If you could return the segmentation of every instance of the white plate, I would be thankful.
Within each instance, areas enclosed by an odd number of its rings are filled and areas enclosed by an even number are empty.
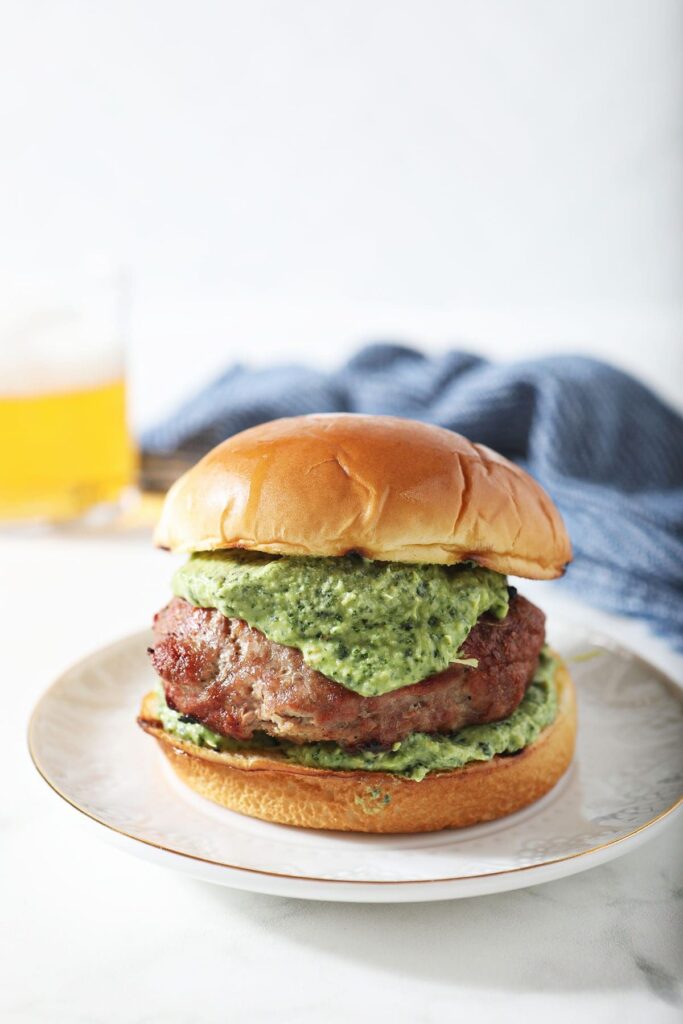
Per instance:
[[[374,902],[422,901],[485,894],[533,885],[585,870],[623,854],[659,832],[681,806],[683,787],[683,698],[677,686],[648,663],[603,639],[568,627],[551,630],[551,640],[567,658],[579,693],[578,753],[569,774],[542,801],[508,818],[464,830],[419,835],[367,836],[299,830],[249,819],[207,802],[178,783],[156,745],[135,723],[141,698],[155,680],[145,652],[151,636],[137,633],[93,654],[63,674],[38,702],[29,727],[29,749],[39,773],[60,796],[94,822],[101,834],[136,855],[208,881],[244,889],[303,898]]]

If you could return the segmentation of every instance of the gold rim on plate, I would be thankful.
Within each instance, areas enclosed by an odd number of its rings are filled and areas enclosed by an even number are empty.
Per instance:
[[[585,850],[533,864],[463,876],[449,876],[432,879],[410,879],[382,880],[322,878],[318,876],[295,875],[232,864],[203,857],[167,846],[128,832],[104,820],[76,802],[60,789],[40,763],[33,740],[35,720],[43,702],[64,679],[97,653],[103,653],[135,635],[128,635],[81,659],[65,670],[40,696],[30,716],[27,733],[28,748],[31,759],[39,775],[55,793],[69,805],[89,819],[118,835],[153,849],[199,863],[253,875],[297,881],[338,885],[385,886],[425,885],[453,882],[464,882],[516,874],[527,871],[540,869],[591,855],[627,841],[676,812],[683,804],[683,794],[667,808],[632,831]],[[683,692],[676,682],[664,672],[641,656],[606,637],[590,633],[592,643],[636,662],[658,677],[678,700],[683,704]],[[573,769],[574,759],[568,771]]]

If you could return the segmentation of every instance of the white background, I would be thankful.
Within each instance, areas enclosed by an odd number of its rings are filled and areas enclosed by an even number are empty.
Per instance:
[[[4,0],[0,39],[0,285],[14,276],[124,268],[131,282],[133,410],[136,423],[146,422],[227,361],[299,357],[332,364],[365,338],[392,337],[437,347],[460,342],[503,357],[566,347],[605,355],[640,373],[673,401],[680,401],[683,372],[683,60],[683,7],[678,0],[309,0],[231,2]]]

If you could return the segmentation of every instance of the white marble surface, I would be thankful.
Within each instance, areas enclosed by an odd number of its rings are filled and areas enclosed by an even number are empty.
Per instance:
[[[22,1024],[221,1021],[247,1015],[249,1020],[341,1021],[366,1019],[429,1022],[475,1014],[477,1020],[577,1021],[678,1021],[682,1012],[682,821],[641,849],[602,868],[561,881],[504,895],[428,905],[372,906],[309,903],[218,889],[137,861],[103,843],[40,781],[26,754],[25,723],[35,698],[58,672],[87,651],[143,625],[165,598],[171,559],[149,549],[145,538],[56,537],[38,532],[30,536],[0,537],[0,619],[3,623],[3,702],[6,722],[13,722],[0,749],[3,782],[0,858],[0,1020]],[[547,608],[606,629],[645,651],[683,684],[683,662],[639,627],[560,600],[552,583],[530,588]]]

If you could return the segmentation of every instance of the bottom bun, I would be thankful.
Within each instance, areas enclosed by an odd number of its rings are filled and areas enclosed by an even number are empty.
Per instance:
[[[263,820],[306,828],[375,833],[416,833],[463,827],[506,816],[536,801],[554,786],[571,763],[575,745],[576,725],[576,704],[574,686],[565,665],[559,659],[555,679],[558,690],[558,713],[553,723],[541,732],[536,741],[514,755],[499,755],[486,762],[473,762],[451,771],[430,773],[420,782],[385,772],[327,770],[293,764],[275,751],[246,753],[215,752],[166,734],[156,716],[156,697],[149,693],[144,700],[138,722],[143,729],[155,737],[178,777],[200,795],[231,810]]]

